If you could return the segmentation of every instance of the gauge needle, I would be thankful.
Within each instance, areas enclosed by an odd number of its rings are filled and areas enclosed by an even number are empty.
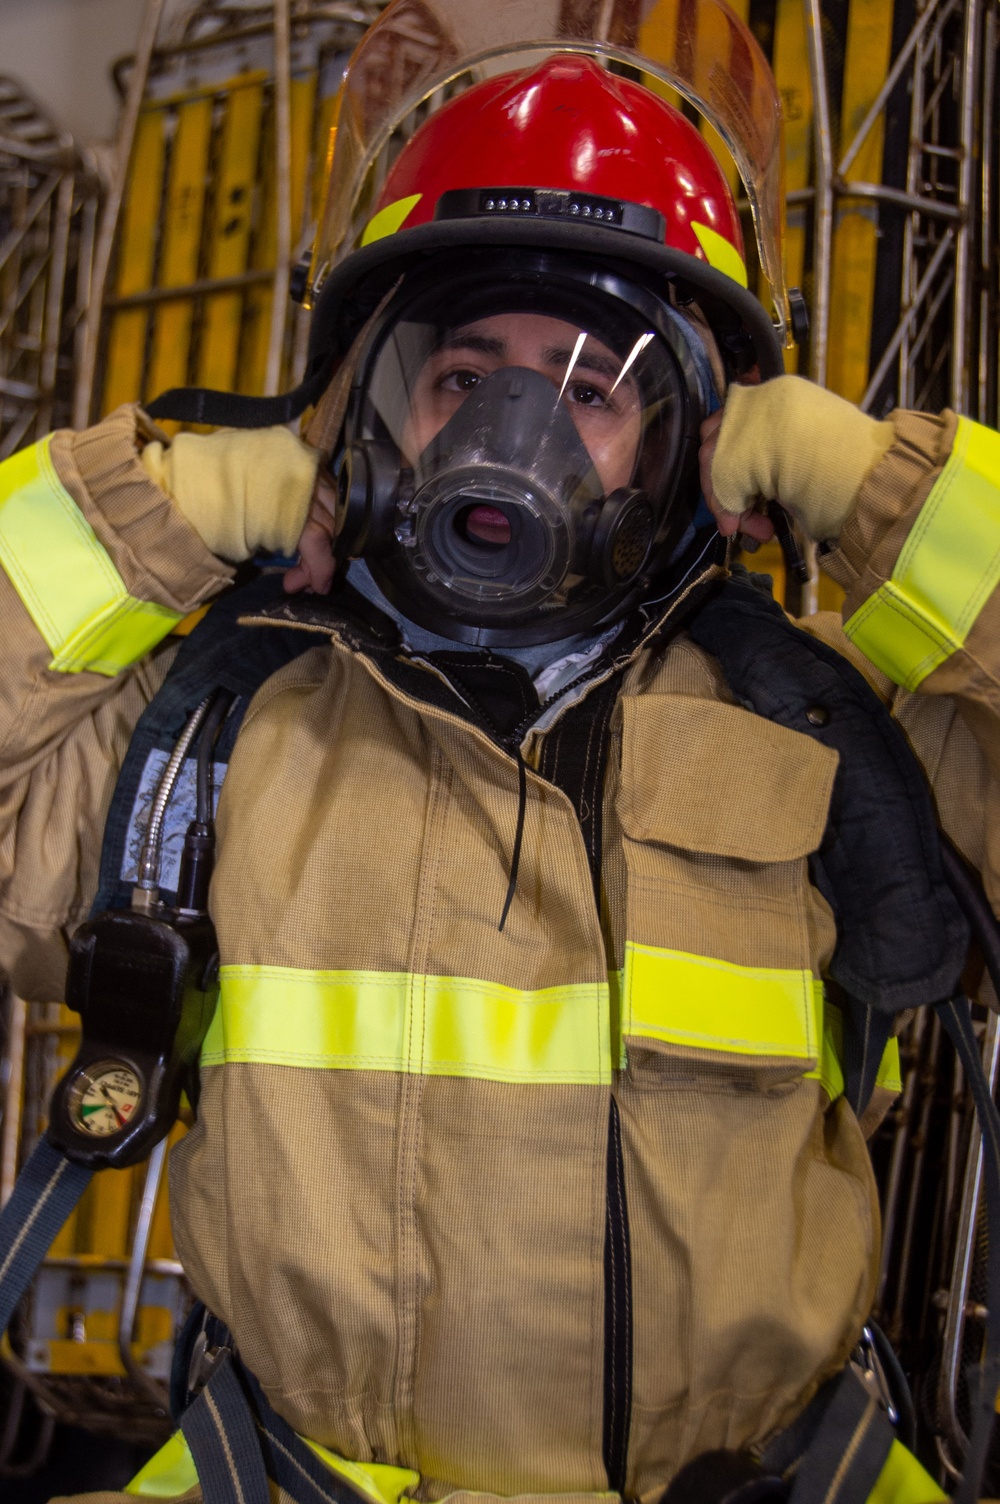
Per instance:
[[[125,1126],[126,1120],[121,1114],[111,1095],[106,1086],[102,1084],[100,1088],[101,1093],[110,1106],[118,1122],[119,1126]]]

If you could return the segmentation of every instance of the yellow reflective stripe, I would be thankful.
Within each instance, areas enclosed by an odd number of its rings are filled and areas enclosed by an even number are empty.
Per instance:
[[[876,1086],[883,1088],[894,1093],[902,1092],[901,1066],[898,1041],[897,1037],[891,1037],[885,1048],[876,1077]]]
[[[845,1082],[841,1063],[842,1053],[842,1022],[840,1012],[834,1005],[827,1003],[822,981],[814,979],[814,1003],[817,1015],[822,1021],[822,1035],[819,1061],[816,1069],[805,1073],[808,1078],[817,1079],[831,1102],[837,1100],[844,1092]]]
[[[476,979],[361,971],[311,971],[277,967],[223,966],[220,972],[220,1002],[203,1047],[202,1066],[253,1061],[308,1068],[387,1071],[538,1083],[611,1083],[609,991],[606,983],[565,985],[530,992]]]
[[[53,655],[49,668],[63,672],[88,670],[112,676],[143,656],[177,624],[181,614],[130,596],[122,578],[91,527],[62,484],[52,466],[48,438],[0,464],[0,560],[31,617]]]
[[[410,1469],[382,1464],[362,1464],[348,1461],[308,1438],[303,1438],[315,1455],[333,1472],[343,1477],[375,1504],[399,1504],[409,1489],[416,1490],[420,1482],[420,1474]]]
[[[712,1049],[732,1053],[818,1061],[822,1014],[822,994],[815,991],[812,973],[806,970],[750,968],[686,953],[628,942],[626,946],[622,1031],[627,1035],[652,1037],[681,1046]]]
[[[822,1047],[818,1068],[805,1074],[818,1080],[832,1102],[843,1094],[845,1084],[842,1065],[843,1053],[843,1024],[841,1010],[823,997],[823,984],[815,981],[814,985],[818,993],[817,1008],[822,1020]],[[898,1040],[893,1036],[886,1044],[876,1077],[876,1086],[896,1094],[902,1090],[901,1071]]]
[[[917,1460],[898,1440],[894,1440],[885,1463],[865,1504],[937,1504],[949,1498]]]
[[[125,1494],[143,1497],[170,1498],[183,1494],[197,1485],[199,1480],[193,1458],[182,1431],[173,1434],[124,1489]],[[319,1459],[333,1472],[345,1478],[373,1504],[400,1504],[408,1489],[417,1489],[421,1476],[412,1470],[386,1465],[349,1462],[307,1438],[302,1438]]]
[[[171,1498],[183,1494],[197,1485],[198,1477],[192,1455],[182,1432],[176,1431],[168,1440],[147,1462],[126,1486],[124,1492],[131,1495],[156,1498]]]
[[[894,567],[891,578],[844,624],[847,636],[878,667],[895,682],[911,690],[963,645],[984,603],[1000,581],[1000,434],[960,417],[952,453],[923,506]]]

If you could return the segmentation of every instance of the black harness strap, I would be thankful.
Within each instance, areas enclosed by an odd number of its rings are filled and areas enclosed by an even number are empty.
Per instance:
[[[14,1311],[55,1238],[78,1203],[92,1178],[93,1170],[69,1160],[43,1136],[19,1173],[12,1195],[0,1215],[0,1336],[5,1331]]]
[[[370,1504],[362,1493],[328,1468],[283,1418],[274,1411],[260,1385],[228,1344],[231,1338],[220,1322],[210,1317],[210,1327],[219,1346],[212,1348],[211,1376],[180,1415],[180,1426],[192,1452],[205,1504],[269,1504],[269,1477],[297,1504]]]
[[[798,1468],[788,1504],[864,1504],[873,1490],[895,1439],[894,1433],[877,1399],[849,1366],[844,1371],[826,1408],[818,1428]]]
[[[231,1353],[225,1352],[220,1357],[209,1381],[181,1417],[180,1424],[194,1461],[205,1504],[270,1504],[268,1481],[253,1415],[236,1373]]]

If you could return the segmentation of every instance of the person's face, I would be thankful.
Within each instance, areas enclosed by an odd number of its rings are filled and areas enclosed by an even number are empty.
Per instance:
[[[505,313],[477,320],[452,331],[427,359],[416,380],[402,446],[411,464],[445,425],[476,385],[499,369],[512,366],[531,369],[547,377],[561,394],[607,494],[631,482],[641,435],[641,403],[638,388],[631,374],[622,375],[623,361],[595,337],[562,320],[534,313]]]

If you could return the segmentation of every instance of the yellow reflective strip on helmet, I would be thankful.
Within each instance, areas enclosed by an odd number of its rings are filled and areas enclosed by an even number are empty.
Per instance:
[[[182,1432],[177,1431],[168,1440],[144,1465],[124,1489],[125,1494],[156,1498],[174,1498],[197,1486],[198,1477],[193,1458]]]
[[[361,248],[398,232],[414,207],[420,200],[423,195],[418,193],[398,200],[388,205],[374,215],[367,225],[362,235],[360,244]]]
[[[565,985],[528,992],[476,979],[359,971],[311,971],[277,967],[225,966],[220,969],[220,1002],[203,1047],[202,1066],[250,1061],[308,1068],[387,1071],[488,1079],[511,1082],[608,1084],[611,1080],[609,990],[606,983]]]
[[[750,968],[686,953],[628,942],[626,946],[622,1032],[626,1035],[653,1037],[676,1045],[734,1053],[818,1061],[822,1024],[822,994],[815,991],[813,974],[806,970]]]
[[[91,527],[58,478],[51,463],[48,438],[0,464],[0,560],[31,617],[53,655],[49,668],[63,672],[94,671],[111,677],[143,656],[178,623],[181,614],[131,597],[119,573]]]
[[[898,558],[891,577],[845,624],[845,633],[866,656],[895,682],[911,691],[963,644],[985,601],[1000,581],[1000,434],[961,417],[950,458],[928,496]]]
[[[735,246],[711,227],[691,220],[691,227],[710,265],[731,278],[744,288],[748,287],[748,279],[746,266]]]
[[[865,1504],[937,1504],[949,1498],[917,1460],[898,1440],[894,1440],[885,1463]]]

